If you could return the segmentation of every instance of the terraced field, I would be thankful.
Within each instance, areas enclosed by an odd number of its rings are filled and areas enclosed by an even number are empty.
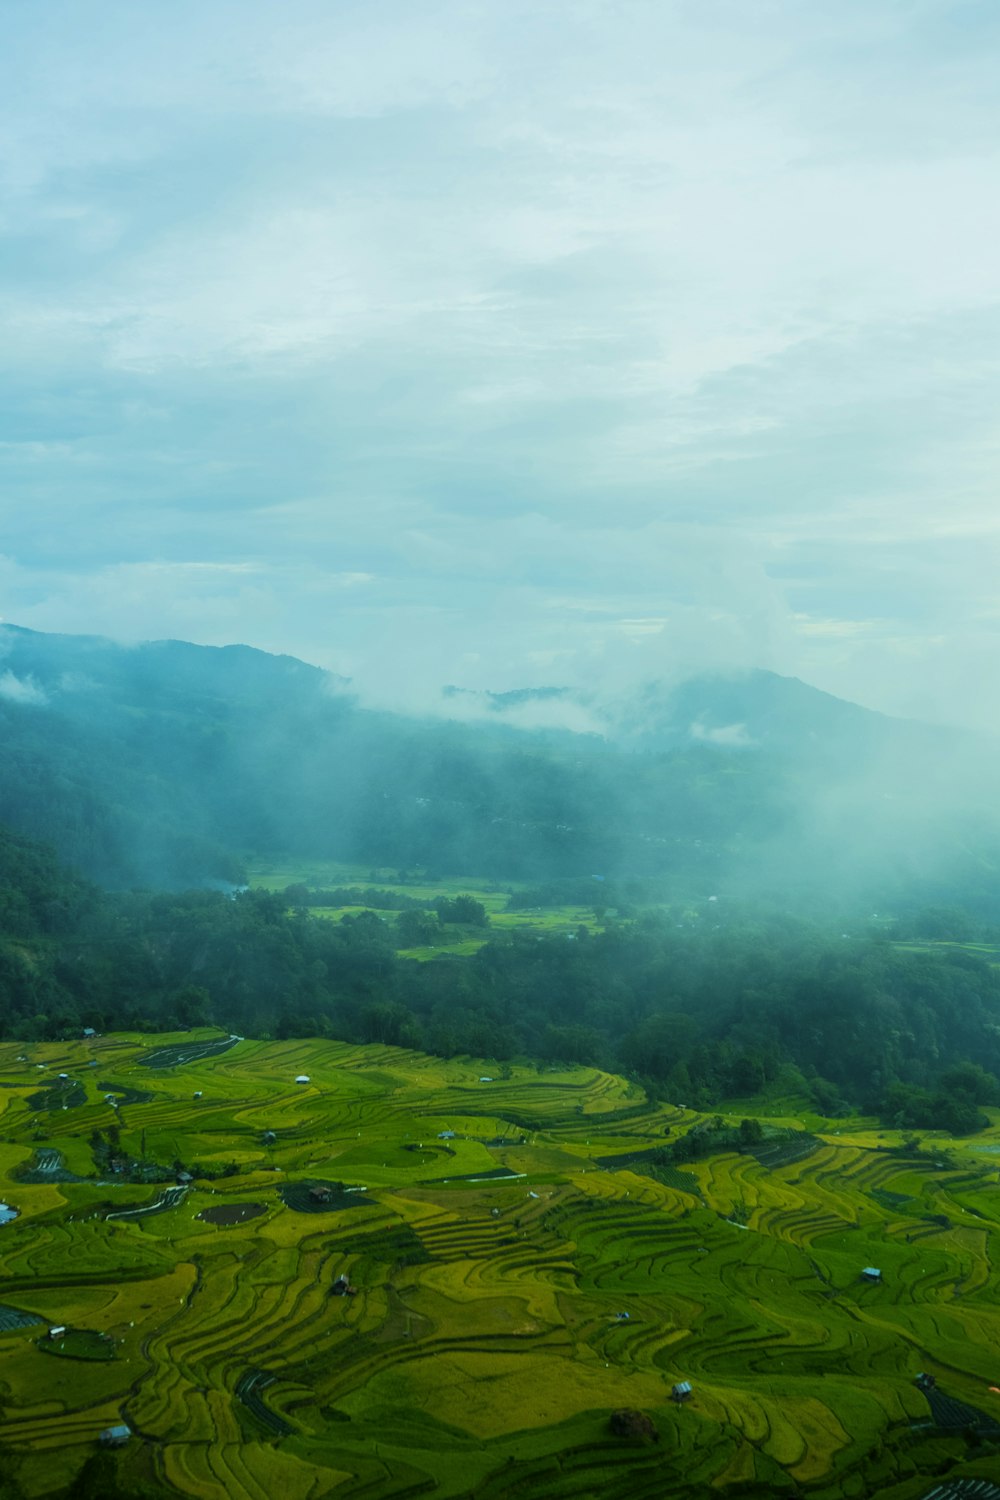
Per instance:
[[[0,1229],[0,1397],[3,1439],[19,1483],[30,1496],[64,1491],[110,1424],[127,1422],[134,1436],[115,1456],[122,1486],[217,1500],[340,1497],[619,1497],[800,1496],[916,1500],[930,1492],[964,1494],[1000,1475],[1000,1235],[999,1127],[964,1142],[934,1137],[917,1157],[892,1154],[897,1136],[810,1117],[800,1138],[657,1170],[648,1153],[700,1121],[694,1111],[648,1103],[624,1081],[589,1068],[559,1072],[514,1066],[508,1079],[480,1083],[490,1064],[316,1041],[261,1043],[197,1033],[162,1037],[117,1036],[0,1051],[0,1196],[20,1212]],[[82,1102],[58,1112],[38,1097],[38,1064],[67,1073]],[[625,1408],[650,1417],[659,1441],[612,1434],[610,1415]],[[116,1154],[99,1172],[90,1155],[94,1132],[115,1132]],[[114,1340],[110,1358],[85,1357],[98,1334]],[[53,1326],[66,1330],[59,1351],[44,1348]],[[689,1401],[670,1399],[680,1381],[692,1383]],[[914,1381],[919,1371],[936,1377],[927,1394]],[[151,1174],[176,1163],[177,1183]]]

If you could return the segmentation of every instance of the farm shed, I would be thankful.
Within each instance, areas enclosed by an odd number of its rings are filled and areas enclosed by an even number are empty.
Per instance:
[[[671,1399],[678,1403],[686,1401],[690,1399],[693,1393],[691,1383],[687,1381],[683,1381],[674,1384],[671,1391]]]
[[[99,1440],[102,1445],[108,1447],[117,1447],[124,1446],[131,1436],[131,1430],[127,1424],[118,1424],[103,1430],[100,1434]]]
[[[296,1076],[295,1082],[298,1084],[309,1084],[311,1080],[309,1075],[301,1074]]]
[[[438,1133],[438,1139],[449,1140],[455,1138],[456,1134],[454,1131],[449,1129]]]
[[[881,1282],[882,1276],[880,1269],[872,1267],[864,1267],[861,1273],[862,1279],[874,1283]]]
[[[95,1029],[90,1027],[85,1027],[82,1034],[84,1038],[94,1038],[97,1034]]]
[[[309,1189],[309,1196],[313,1201],[323,1203],[329,1202],[332,1196],[331,1191],[328,1187],[322,1186],[314,1186]]]
[[[66,1333],[67,1329],[67,1325],[56,1325],[49,1328],[48,1337],[51,1339],[57,1338]]]

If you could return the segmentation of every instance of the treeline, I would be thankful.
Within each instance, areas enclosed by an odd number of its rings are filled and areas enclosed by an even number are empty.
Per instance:
[[[82,1027],[163,1030],[215,1023],[246,1035],[281,1037],[319,1035],[421,1048],[447,1057],[460,1054],[601,1065],[639,1078],[651,1092],[697,1106],[757,1093],[789,1065],[798,1069],[818,1108],[827,1115],[860,1105],[903,1127],[975,1129],[979,1105],[1000,1102],[1000,976],[987,963],[960,950],[907,951],[875,938],[848,939],[801,920],[720,906],[712,923],[653,913],[566,936],[495,935],[472,957],[409,962],[397,952],[449,921],[485,935],[486,912],[472,897],[440,897],[436,911],[403,910],[392,920],[366,909],[331,922],[288,907],[285,895],[251,888],[230,897],[213,891],[104,893],[66,873],[44,849],[7,835],[0,837],[0,1027],[5,1036],[22,1039],[76,1035]]]

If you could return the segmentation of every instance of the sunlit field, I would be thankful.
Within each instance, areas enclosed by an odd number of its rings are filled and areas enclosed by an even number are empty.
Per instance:
[[[318,1041],[254,1043],[206,1032],[161,1037],[109,1036],[74,1043],[0,1047],[0,1194],[19,1214],[1,1227],[0,1387],[6,1441],[22,1487],[39,1497],[67,1487],[109,1425],[126,1422],[134,1435],[115,1455],[120,1481],[197,1497],[442,1496],[698,1496],[922,1497],[936,1476],[996,1476],[1000,1455],[1000,1310],[995,1257],[1000,1210],[1000,1128],[958,1142],[934,1136],[917,1156],[891,1155],[897,1134],[810,1118],[808,1133],[755,1156],[728,1152],[647,1176],[633,1154],[677,1139],[701,1117],[676,1105],[649,1105],[633,1085],[598,1070],[498,1069],[488,1062]],[[118,1125],[117,1160],[161,1165],[163,1180],[140,1182],[95,1164],[91,1140]],[[613,1435],[610,1414],[625,1407],[650,1417],[659,1439]],[[935,1405],[914,1382],[919,1371],[936,1376]],[[691,1382],[690,1401],[671,1401],[674,1384]]]

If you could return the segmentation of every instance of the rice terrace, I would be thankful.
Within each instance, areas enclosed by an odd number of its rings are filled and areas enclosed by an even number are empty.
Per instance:
[[[705,1119],[677,1104],[649,1105],[636,1087],[600,1070],[508,1067],[493,1079],[479,1061],[320,1041],[273,1042],[114,1035],[0,1050],[4,1199],[19,1213],[1,1226],[0,1393],[7,1464],[29,1496],[64,1492],[104,1438],[124,1491],[207,1497],[411,1496],[705,1496],[910,1497],[987,1492],[1000,1470],[1000,1320],[995,1262],[999,1203],[996,1124],[971,1147],[942,1137],[901,1152],[899,1136],[847,1122],[764,1118],[756,1149],[715,1152],[679,1167],[656,1165],[665,1139],[676,1140]],[[39,1062],[85,1100],[55,1112],[36,1100]]]

